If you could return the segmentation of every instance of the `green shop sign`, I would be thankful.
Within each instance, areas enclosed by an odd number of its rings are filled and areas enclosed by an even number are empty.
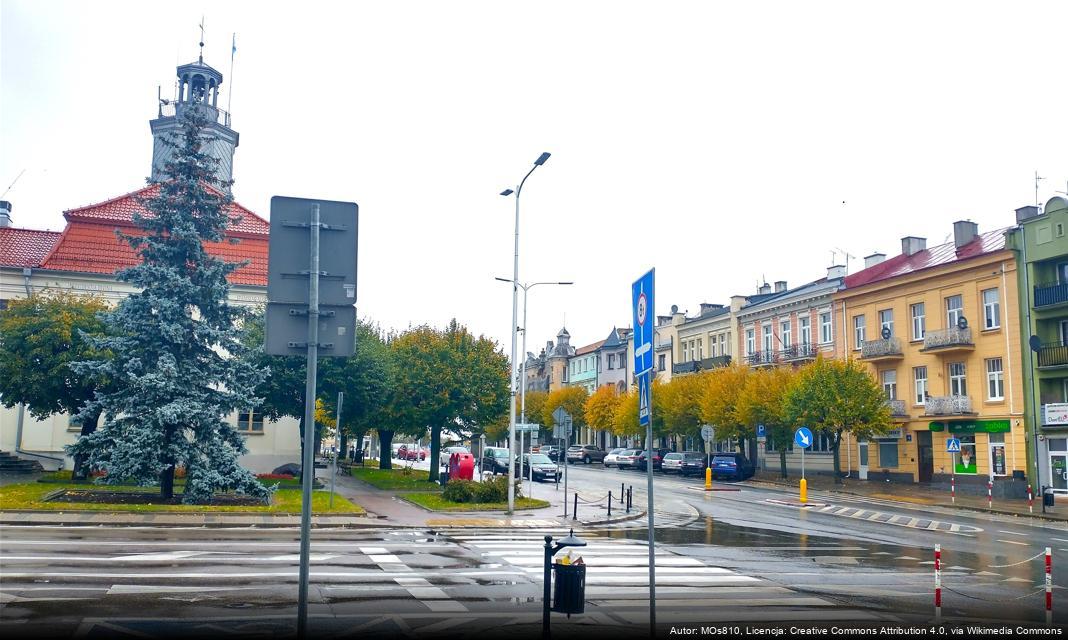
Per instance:
[[[1007,433],[1011,431],[1011,425],[1009,420],[963,420],[965,421],[943,422],[931,422],[929,426],[930,431],[937,432],[945,431],[948,425],[948,430],[955,434],[972,434],[980,432],[985,433]]]

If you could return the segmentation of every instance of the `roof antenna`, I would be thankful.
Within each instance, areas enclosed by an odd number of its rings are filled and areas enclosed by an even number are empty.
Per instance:
[[[1037,208],[1040,204],[1039,199],[1039,181],[1046,179],[1039,176],[1037,170],[1034,172],[1035,190],[1035,205]]]
[[[23,168],[13,181],[7,188],[4,192],[0,197],[1,198],[5,197],[11,189],[18,181],[26,171],[26,168]]]
[[[846,262],[846,269],[847,275],[849,272],[850,260],[856,257],[840,248],[837,248],[837,251],[844,255]]]

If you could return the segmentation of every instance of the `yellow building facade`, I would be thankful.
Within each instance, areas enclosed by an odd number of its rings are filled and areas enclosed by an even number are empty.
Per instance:
[[[1027,464],[1016,264],[1013,252],[1005,248],[1004,229],[980,234],[974,222],[957,222],[952,242],[927,249],[924,238],[903,238],[901,254],[886,261],[877,255],[864,270],[846,277],[844,288],[834,294],[833,303],[846,331],[836,343],[837,357],[852,357],[868,364],[887,398],[896,428],[887,436],[865,442],[850,438],[852,471],[867,479],[927,483],[948,489],[952,477],[958,492],[986,495],[988,481],[993,484],[995,496],[1023,496],[1026,491],[1025,471]],[[960,453],[948,452],[950,438],[960,442]]]

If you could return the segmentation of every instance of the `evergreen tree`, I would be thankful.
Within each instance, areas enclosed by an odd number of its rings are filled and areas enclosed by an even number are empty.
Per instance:
[[[164,177],[141,203],[148,215],[135,214],[133,220],[141,233],[119,235],[141,256],[142,263],[116,272],[117,278],[138,288],[106,316],[114,335],[96,340],[96,346],[113,354],[110,360],[91,360],[72,365],[76,372],[84,372],[109,380],[110,387],[82,409],[80,417],[102,411],[106,420],[100,429],[66,448],[73,455],[85,455],[93,469],[105,471],[104,482],[115,484],[132,480],[144,486],[160,483],[162,498],[172,498],[175,466],[185,466],[187,479],[183,503],[205,503],[219,490],[233,490],[267,500],[269,493],[237,460],[246,450],[242,436],[223,418],[236,411],[246,411],[260,403],[252,394],[266,373],[249,363],[238,327],[246,313],[228,303],[228,275],[241,266],[209,255],[204,244],[224,242],[226,228],[234,223],[224,185],[216,183],[216,160],[205,152],[210,141],[205,110],[191,105],[181,115],[181,134],[168,142],[176,151],[163,170]]]

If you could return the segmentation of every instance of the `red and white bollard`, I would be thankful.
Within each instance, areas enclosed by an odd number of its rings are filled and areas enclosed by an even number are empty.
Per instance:
[[[951,475],[951,500],[952,504],[955,504],[955,475]]]
[[[1045,547],[1045,594],[1046,622],[1047,626],[1052,626],[1052,585],[1051,562],[1051,547]]]
[[[988,480],[988,509],[992,509],[992,480]]]
[[[1027,488],[1028,500],[1029,512],[1033,515],[1033,497],[1032,486],[1029,484]]]
[[[940,544],[936,544],[935,549],[935,558],[934,562],[935,574],[935,619],[936,623],[941,623],[941,603],[942,599],[941,588],[941,549]]]

